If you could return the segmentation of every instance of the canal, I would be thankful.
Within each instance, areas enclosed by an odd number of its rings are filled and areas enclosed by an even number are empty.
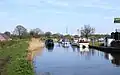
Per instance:
[[[36,75],[120,75],[120,54],[112,54],[101,52],[97,50],[89,49],[81,49],[73,47],[65,48],[64,48],[57,44],[55,44],[54,48],[49,50],[45,48],[42,51],[38,52],[34,58],[33,62],[34,64],[34,69],[36,73]]]

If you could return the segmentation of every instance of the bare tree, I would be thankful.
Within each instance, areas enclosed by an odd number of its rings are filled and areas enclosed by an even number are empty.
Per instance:
[[[81,28],[81,36],[87,38],[89,38],[87,37],[95,32],[95,28],[93,28],[89,25],[83,25],[85,26]]]
[[[16,26],[16,27],[13,33],[13,34],[19,36],[19,38],[20,38],[25,35],[27,34],[27,29],[21,25],[20,25]]]

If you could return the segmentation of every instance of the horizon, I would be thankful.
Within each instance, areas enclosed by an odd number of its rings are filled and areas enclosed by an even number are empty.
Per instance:
[[[65,34],[66,32],[66,25],[68,28],[68,33],[71,34],[77,34],[77,29],[82,27],[87,24],[90,24],[90,26],[95,28],[95,33],[102,34],[109,34],[114,31],[115,31],[116,28],[120,28],[119,24],[114,24],[113,21],[115,17],[119,17],[120,15],[120,10],[119,5],[118,7],[120,1],[116,0],[115,1],[109,0],[103,1],[105,0],[89,0],[91,1],[85,0],[80,0],[82,1],[74,0],[75,1],[69,0],[71,1],[65,0],[26,0],[27,1],[21,0],[13,0],[9,1],[5,0],[1,0],[0,3],[1,8],[0,13],[0,18],[2,27],[0,27],[0,32],[3,32],[8,31],[12,32],[16,26],[17,25],[19,24],[24,26],[29,31],[30,29],[39,28],[43,31],[45,32],[50,31],[53,33],[60,33]]]

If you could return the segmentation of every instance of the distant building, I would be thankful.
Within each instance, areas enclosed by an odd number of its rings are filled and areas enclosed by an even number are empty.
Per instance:
[[[0,41],[7,41],[12,40],[10,37],[5,34],[1,33],[0,34]]]

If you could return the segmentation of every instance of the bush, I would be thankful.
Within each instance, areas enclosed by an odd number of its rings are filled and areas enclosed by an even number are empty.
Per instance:
[[[32,72],[33,68],[31,66],[30,62],[29,62],[23,58],[17,58],[15,62],[12,64],[15,64],[14,70],[17,75],[32,75],[34,73]]]
[[[18,44],[19,40],[12,40],[8,41],[0,41],[0,47],[2,48],[14,45],[14,44]]]

